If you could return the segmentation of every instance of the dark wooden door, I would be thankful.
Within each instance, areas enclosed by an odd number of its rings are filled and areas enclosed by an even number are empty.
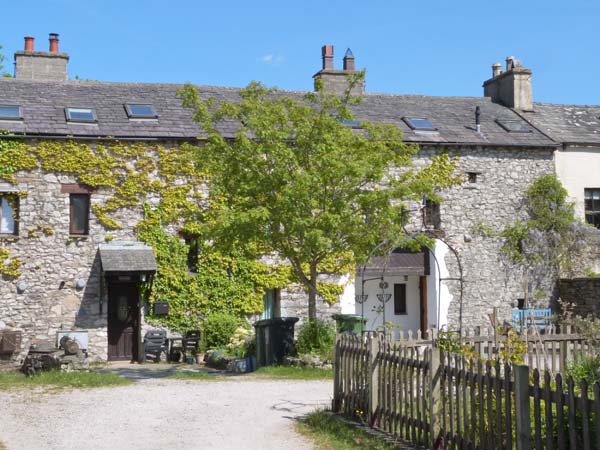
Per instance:
[[[137,359],[138,327],[139,316],[138,297],[138,290],[136,284],[109,283],[108,290],[108,361],[133,360]]]

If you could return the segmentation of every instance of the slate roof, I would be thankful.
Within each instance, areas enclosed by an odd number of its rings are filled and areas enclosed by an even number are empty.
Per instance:
[[[564,143],[595,144],[600,144],[600,106],[567,105],[536,103],[534,105],[534,112],[526,113],[522,113],[524,117],[533,124],[541,131],[557,142]]]
[[[0,104],[17,104],[22,107],[23,121],[0,121],[0,129],[6,129],[11,132],[32,135],[88,137],[191,139],[202,136],[197,124],[193,121],[191,111],[182,107],[181,99],[177,97],[177,91],[182,85],[172,84],[92,82],[86,81],[49,82],[0,78]],[[439,97],[411,95],[365,94],[363,103],[354,107],[357,119],[397,125],[403,130],[405,141],[426,143],[522,146],[554,146],[553,142],[543,134],[535,130],[530,133],[509,133],[496,123],[496,119],[520,120],[514,112],[483,97]],[[153,103],[159,118],[156,120],[133,120],[128,118],[124,107],[125,103]],[[98,120],[96,124],[67,123],[64,112],[65,107],[95,108]],[[239,98],[237,88],[198,86],[201,96],[233,101]],[[413,131],[405,124],[401,117],[426,117],[439,129],[435,132]],[[474,116],[476,105],[481,107],[482,134],[475,132]],[[230,123],[223,126],[222,131],[225,136],[233,136],[236,124]],[[284,94],[300,99],[303,93],[290,91]]]
[[[156,272],[157,267],[153,249],[148,246],[138,242],[133,242],[129,243],[119,243],[103,244],[99,246],[100,258],[103,272]]]
[[[373,257],[370,261],[364,272],[364,277],[375,277],[380,276],[385,272],[385,276],[410,275],[425,275],[425,255],[422,251],[418,253],[392,253],[386,257]],[[361,277],[362,268],[360,266],[357,275]]]

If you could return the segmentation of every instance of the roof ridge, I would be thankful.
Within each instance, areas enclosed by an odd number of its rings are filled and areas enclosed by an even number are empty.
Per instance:
[[[600,103],[599,105],[575,104],[552,103],[543,102],[534,102],[534,105],[547,106],[571,107],[580,108],[600,108]]]

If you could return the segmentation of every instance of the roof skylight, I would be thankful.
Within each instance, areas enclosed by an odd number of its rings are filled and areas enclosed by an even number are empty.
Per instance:
[[[124,105],[129,118],[149,118],[153,119],[158,117],[154,108],[152,104],[133,104],[129,103]]]
[[[496,119],[497,123],[508,132],[527,133],[532,132],[531,128],[522,120],[516,120]]]
[[[402,119],[411,129],[415,130],[432,131],[436,131],[437,129],[431,122],[429,119],[425,118],[403,117]]]
[[[95,110],[91,108],[76,108],[69,107],[65,108],[66,121],[75,122],[96,122],[97,120]]]
[[[19,120],[22,118],[20,106],[16,105],[0,105],[0,120]]]
[[[345,126],[352,128],[360,128],[360,121],[356,120],[349,120],[345,119],[347,120],[341,120],[340,122]]]

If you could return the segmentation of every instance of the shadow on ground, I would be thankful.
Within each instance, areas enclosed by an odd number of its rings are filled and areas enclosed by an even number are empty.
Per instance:
[[[117,374],[132,380],[158,379],[171,377],[178,373],[203,373],[217,377],[227,377],[236,376],[237,374],[228,373],[224,371],[214,369],[203,366],[188,364],[145,363],[147,364],[129,363],[110,363],[104,366],[94,369],[98,373],[112,373]]]

